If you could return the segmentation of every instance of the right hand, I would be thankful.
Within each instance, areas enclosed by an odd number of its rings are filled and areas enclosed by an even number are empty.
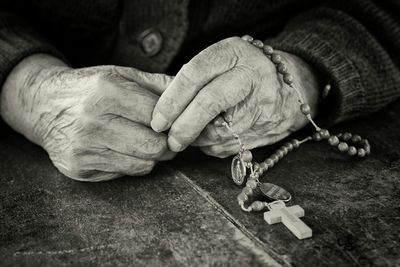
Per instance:
[[[124,175],[130,175],[134,176],[147,174],[151,171],[157,161],[171,159],[175,154],[168,150],[165,134],[155,132],[149,127],[154,107],[161,93],[168,85],[172,78],[166,75],[145,73],[132,68],[112,66],[105,66],[76,69],[69,68],[62,63],[47,69],[42,66],[40,70],[29,76],[19,88],[7,88],[13,75],[8,76],[1,98],[1,113],[4,119],[15,129],[23,134],[32,141],[42,146],[48,153],[55,166],[65,175],[76,180],[93,181],[109,180]]]

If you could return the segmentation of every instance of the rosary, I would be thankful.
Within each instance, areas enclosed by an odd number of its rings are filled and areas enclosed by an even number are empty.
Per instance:
[[[225,119],[221,126],[225,127],[239,143],[240,149],[237,155],[233,158],[231,166],[231,174],[233,182],[239,186],[246,184],[237,198],[238,203],[242,210],[247,212],[269,210],[264,213],[264,220],[269,224],[273,224],[281,222],[299,239],[308,238],[312,236],[312,229],[299,219],[305,215],[303,208],[297,205],[287,207],[286,205],[292,198],[291,194],[280,186],[269,183],[261,183],[259,179],[263,173],[277,164],[280,159],[299,146],[304,143],[311,140],[318,141],[326,140],[331,146],[336,147],[341,152],[353,156],[364,157],[369,154],[371,149],[368,140],[362,138],[358,135],[353,135],[347,132],[335,135],[331,135],[327,129],[321,129],[313,120],[310,113],[310,106],[304,102],[302,97],[298,90],[293,85],[294,78],[288,71],[279,54],[274,52],[273,48],[259,40],[254,40],[250,35],[246,35],[241,38],[263,51],[266,56],[273,62],[276,67],[278,74],[282,76],[284,83],[297,93],[300,111],[314,127],[316,132],[302,140],[294,139],[286,143],[277,150],[269,157],[260,163],[252,162],[253,158],[252,153],[244,145],[241,141],[239,135],[232,130],[232,122]],[[267,202],[256,200],[246,207],[246,202],[254,195],[256,188],[259,188],[262,194],[273,202]],[[330,84],[325,86],[324,91],[330,91]],[[246,180],[246,175],[249,169],[250,174]]]

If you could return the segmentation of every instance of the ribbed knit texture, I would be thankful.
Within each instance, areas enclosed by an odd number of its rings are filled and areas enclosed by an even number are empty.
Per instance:
[[[23,58],[34,53],[48,53],[61,57],[59,51],[76,66],[87,66],[97,64],[117,64],[131,66],[154,72],[165,72],[172,63],[177,67],[208,45],[225,37],[249,33],[270,43],[277,48],[298,55],[313,66],[325,81],[334,85],[321,111],[322,117],[329,124],[374,112],[400,96],[400,22],[398,17],[400,5],[395,1],[351,0],[320,1],[314,0],[204,0],[202,11],[208,14],[195,14],[200,10],[188,10],[189,0],[162,1],[158,0],[110,0],[32,1],[10,0],[8,4],[0,4],[6,7],[8,14],[0,13],[0,85],[2,85],[9,72]],[[137,37],[144,31],[153,28],[158,30],[163,37],[163,47],[159,54],[147,58],[140,49],[140,43]],[[203,18],[203,23],[197,19],[193,28],[190,19]],[[26,19],[31,28],[27,27],[19,17]],[[185,51],[186,57],[180,56],[180,51]]]
[[[11,70],[15,66],[23,59],[31,54],[40,53],[45,53],[53,55],[60,58],[63,58],[62,54],[56,49],[38,36],[29,31],[28,26],[19,19],[9,14],[0,13],[0,86],[3,84]]]
[[[327,8],[316,8],[293,19],[277,37],[269,41],[277,48],[297,55],[304,59],[317,68],[327,83],[331,83],[333,87],[327,100],[324,104],[321,111],[325,121],[328,124],[369,114],[382,108],[387,104],[400,96],[400,73],[399,68],[394,61],[398,61],[400,46],[397,47],[397,54],[390,55],[388,51],[383,47],[380,38],[372,35],[364,25],[343,11]],[[392,45],[400,39],[399,31],[395,32],[393,28],[393,20],[387,15],[385,20],[382,16],[377,16],[380,21],[379,28],[386,24],[392,33],[393,41]],[[371,4],[364,1],[366,13],[371,18],[378,15],[379,9],[371,9]],[[399,22],[396,27],[400,26]]]

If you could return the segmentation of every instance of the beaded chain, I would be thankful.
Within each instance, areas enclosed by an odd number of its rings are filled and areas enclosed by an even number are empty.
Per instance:
[[[261,40],[254,40],[250,35],[246,35],[241,38],[260,49],[272,61],[276,68],[279,76],[281,75],[284,83],[297,93],[300,111],[315,128],[315,133],[311,136],[309,136],[302,140],[293,139],[282,146],[261,163],[252,162],[253,158],[251,151],[246,148],[240,139],[240,136],[232,130],[232,122],[225,119],[222,124],[232,135],[238,142],[240,146],[239,154],[232,160],[232,177],[234,182],[238,185],[243,185],[246,173],[246,169],[250,169],[250,174],[245,186],[237,197],[238,203],[244,211],[250,212],[253,211],[261,211],[266,208],[271,209],[271,205],[278,202],[287,202],[291,200],[291,195],[282,188],[271,184],[263,184],[273,186],[271,191],[277,196],[276,192],[279,192],[278,197],[274,197],[274,195],[264,191],[259,179],[262,174],[277,164],[279,160],[304,143],[311,140],[318,141],[326,140],[329,145],[336,147],[341,152],[353,156],[364,157],[370,153],[371,149],[369,142],[358,135],[353,135],[347,132],[342,134],[331,135],[327,129],[321,129],[314,121],[311,116],[311,109],[309,105],[305,103],[300,93],[294,86],[294,78],[289,72],[280,54],[274,52],[272,47],[264,44]],[[276,201],[271,203],[259,201],[255,201],[246,208],[245,204],[254,193],[254,190],[259,186],[264,194]],[[324,89],[323,94],[330,90],[331,85],[326,85]]]

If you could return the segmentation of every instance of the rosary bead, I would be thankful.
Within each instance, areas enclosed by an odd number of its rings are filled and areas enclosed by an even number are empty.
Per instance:
[[[285,83],[289,85],[293,84],[294,80],[294,79],[292,75],[288,73],[286,73],[285,75],[284,73],[283,79]]]
[[[259,178],[259,174],[256,172],[255,172],[249,176],[250,181],[251,180],[255,180]]]
[[[361,136],[357,135],[353,135],[351,139],[352,142],[355,143],[360,142],[362,140]]]
[[[352,156],[353,156],[357,154],[357,150],[356,147],[352,146],[350,146],[348,152],[349,155]]]
[[[312,139],[315,141],[321,141],[322,139],[322,137],[320,133],[318,132],[317,132],[312,135]]]
[[[306,115],[310,114],[311,110],[310,106],[307,104],[301,104],[300,107],[301,112],[305,115]]]
[[[263,202],[259,201],[254,201],[251,205],[252,210],[255,211],[259,211],[263,210],[265,206],[264,206]]]
[[[292,141],[291,139],[291,144],[292,144],[294,148],[298,148],[300,144],[299,140],[295,139],[293,139]]]
[[[257,172],[257,173],[260,177],[264,172],[264,170],[260,168]]]
[[[268,168],[271,168],[275,165],[273,160],[271,158],[267,158],[264,162],[267,164]]]
[[[272,55],[274,51],[274,50],[271,46],[267,45],[264,45],[263,50],[266,55]]]
[[[330,134],[328,130],[326,129],[322,129],[321,128],[320,133],[323,139],[328,139],[330,136]]]
[[[293,150],[293,145],[291,143],[287,142],[288,143],[284,143],[286,144],[284,145],[287,149],[289,152]]]
[[[364,157],[366,155],[366,151],[362,148],[360,148],[359,150],[358,148],[358,153],[356,154],[360,157]]]
[[[370,145],[368,144],[369,145],[365,145],[364,148],[366,152],[366,155],[370,154]]]
[[[246,150],[242,153],[242,157],[243,161],[246,161],[244,162],[250,163],[252,161],[253,157],[251,151],[247,150]]]
[[[260,163],[260,169],[264,171],[266,171],[268,169],[268,165],[264,162]]]
[[[275,53],[274,52],[271,56],[271,59],[273,63],[278,64],[282,62],[282,58],[279,54]]]
[[[340,142],[338,145],[338,147],[339,151],[343,152],[347,152],[349,148],[348,144],[344,142]]]
[[[363,139],[358,143],[362,146],[363,146],[364,149],[366,153],[366,155],[370,154],[370,145],[368,140],[367,139]]]
[[[343,134],[342,139],[345,141],[347,141],[351,139],[352,135],[352,134],[347,132]]]
[[[362,146],[369,145],[369,143],[367,139],[363,139],[359,141],[359,144]]]
[[[249,35],[245,35],[241,37],[242,39],[246,41],[251,42],[253,41],[253,37],[252,37]]]
[[[245,186],[247,187],[245,187],[242,189],[242,193],[246,194],[247,196],[251,196],[253,193],[253,189],[249,187]]]
[[[278,64],[277,69],[279,73],[283,74],[283,75],[287,73],[287,71],[288,71],[286,66],[285,64],[281,62],[281,63]]]
[[[276,154],[274,154],[269,157],[273,160],[274,164],[276,164],[279,160],[279,156]]]
[[[331,89],[331,85],[329,84],[328,84],[323,88],[322,93],[322,99],[326,98]]]
[[[261,49],[263,48],[264,44],[261,40],[253,40],[252,43],[253,45]]]
[[[237,197],[237,199],[239,203],[243,203],[247,201],[248,200],[248,196],[242,192],[243,193],[240,193]]]
[[[330,138],[329,136],[328,143],[332,146],[337,146],[340,142],[339,138],[336,136],[331,136]]]
[[[285,146],[281,146],[280,150],[282,150],[285,156],[286,155],[287,155],[289,151],[288,150]]]
[[[255,162],[253,165],[253,169],[254,171],[258,171],[260,168],[259,163]]]
[[[279,149],[274,153],[279,157],[277,158],[281,159],[285,156],[284,152],[280,149]]]

